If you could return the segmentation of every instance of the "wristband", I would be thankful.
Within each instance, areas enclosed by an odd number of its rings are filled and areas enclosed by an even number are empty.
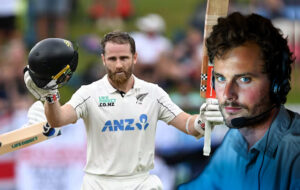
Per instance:
[[[189,122],[192,117],[193,116],[189,116],[189,117],[186,122],[186,130],[187,134],[190,134],[189,127]]]
[[[54,94],[47,95],[46,97],[45,97],[47,102],[51,104],[55,103],[54,102],[59,100],[60,99],[60,95],[58,91]]]

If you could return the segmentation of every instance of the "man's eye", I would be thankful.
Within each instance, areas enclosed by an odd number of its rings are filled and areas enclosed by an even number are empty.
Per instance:
[[[120,58],[122,61],[129,59],[129,57],[125,56]]]
[[[242,77],[241,76],[240,81],[244,83],[248,83],[251,82],[251,78],[247,77]]]
[[[221,76],[217,76],[216,78],[218,82],[224,82],[225,81],[225,77]]]

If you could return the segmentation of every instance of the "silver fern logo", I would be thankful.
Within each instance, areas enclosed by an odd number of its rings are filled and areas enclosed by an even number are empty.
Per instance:
[[[137,102],[136,100],[136,104],[142,104],[142,103],[144,99],[148,94],[149,93],[142,93],[144,94],[139,94],[136,96]]]

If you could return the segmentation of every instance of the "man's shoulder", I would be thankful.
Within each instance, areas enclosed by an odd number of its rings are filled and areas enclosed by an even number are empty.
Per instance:
[[[291,117],[291,118],[288,130],[285,133],[282,140],[281,145],[287,149],[292,149],[295,151],[297,150],[298,153],[300,153],[300,137],[299,139],[300,133],[300,117],[299,113],[290,111],[288,109],[289,114]]]
[[[161,88],[156,84],[151,82],[149,82],[139,78],[135,77],[136,83],[137,81],[137,86],[142,89],[148,89],[150,90],[157,89]]]
[[[291,135],[299,137],[300,135],[300,114],[296,112],[286,109],[290,118],[289,128],[287,134],[291,134]],[[300,138],[296,138],[299,139],[300,142]]]
[[[299,126],[300,122],[300,114],[298,112],[294,112],[289,110],[287,111],[294,116],[293,117],[294,122],[296,122]]]

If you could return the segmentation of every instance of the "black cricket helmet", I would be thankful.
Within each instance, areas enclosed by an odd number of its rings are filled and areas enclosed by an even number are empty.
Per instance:
[[[78,61],[78,57],[77,46],[75,49],[73,43],[65,39],[57,38],[47,38],[39,42],[33,47],[29,53],[28,60],[28,66],[26,66],[24,72],[28,70],[31,77],[33,81],[39,88],[48,89],[53,89],[58,88],[64,85],[71,78],[77,67]]]

